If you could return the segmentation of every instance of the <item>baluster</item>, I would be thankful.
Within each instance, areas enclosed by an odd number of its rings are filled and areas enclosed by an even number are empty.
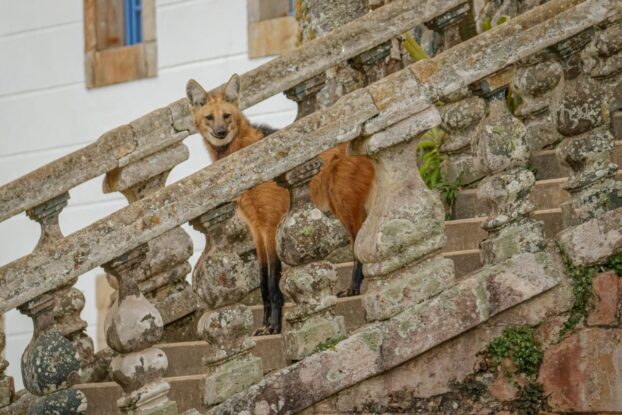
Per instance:
[[[484,176],[486,173],[475,167],[475,156],[473,152],[473,147],[484,126],[484,118],[487,108],[487,102],[482,98],[476,96],[470,92],[467,87],[446,98],[446,104],[439,108],[443,122],[441,126],[445,134],[440,150],[446,156],[441,166],[443,177],[450,183],[470,184]]]
[[[442,15],[435,18],[426,24],[432,30],[440,34],[440,43],[435,49],[439,51],[447,50],[460,43],[463,41],[460,31],[460,27],[463,21],[469,14],[471,10],[468,2],[465,3]]]
[[[89,379],[90,371],[84,370],[94,362],[94,341],[86,334],[87,322],[81,319],[80,314],[85,304],[84,294],[72,286],[77,282],[77,278],[64,286],[50,293],[54,299],[53,315],[54,319],[53,326],[76,346],[79,353],[81,367],[83,371],[83,382]],[[26,212],[29,218],[38,222],[41,227],[41,235],[36,248],[44,248],[53,244],[63,237],[59,224],[59,216],[61,212],[68,204],[69,194],[65,193],[31,209]]]
[[[148,241],[145,262],[139,266],[144,268],[139,275],[137,282],[140,289],[145,295],[158,309],[165,325],[163,341],[180,341],[194,339],[196,320],[194,312],[197,306],[196,299],[191,286],[184,280],[191,270],[191,266],[188,260],[192,254],[192,241],[190,236],[180,226]],[[188,151],[185,145],[177,144],[120,168],[107,173],[104,184],[104,192],[120,191],[130,203],[152,194],[165,186],[166,180],[172,168],[188,158]],[[145,221],[158,221],[157,217],[146,216]]]
[[[514,115],[522,121],[526,128],[526,138],[530,151],[536,151],[557,142],[562,138],[555,127],[553,116],[550,110],[553,99],[561,85],[562,68],[549,51],[543,51],[518,61],[514,78],[511,85],[513,93],[519,96],[519,102],[514,111]]]
[[[485,202],[489,210],[489,216],[482,226],[488,233],[488,237],[480,243],[482,263],[487,264],[495,264],[522,253],[535,253],[543,250],[545,244],[543,223],[532,218],[530,214],[535,210],[535,206],[528,197],[535,184],[535,178],[532,172],[523,167],[527,164],[530,156],[530,150],[526,140],[526,126],[510,112],[506,100],[506,90],[513,76],[513,68],[509,68],[480,82],[485,96],[489,101],[489,110],[483,122],[485,126],[482,130],[477,142],[477,162],[488,175],[478,186],[477,197]]]
[[[110,371],[112,379],[120,385],[123,390],[123,395],[116,403],[123,413],[144,415],[149,414],[167,415],[177,414],[176,402],[169,400],[167,396],[170,386],[162,377],[168,365],[167,357],[163,351],[152,346],[160,340],[164,325],[162,317],[156,307],[149,302],[141,292],[137,282],[143,273],[148,245],[145,244],[104,265],[105,271],[114,276],[118,288],[117,297],[105,321],[105,330],[108,346],[119,353],[111,362]]]
[[[580,53],[588,42],[592,42],[588,50],[607,50],[607,46],[600,43],[601,37],[592,39],[594,31],[590,29],[555,46],[561,56],[564,69],[563,85],[555,99],[555,114],[557,130],[565,137],[557,148],[557,158],[567,171],[570,177],[563,187],[572,197],[561,205],[563,226],[567,228],[599,216],[607,211],[622,206],[622,184],[614,178],[618,167],[611,160],[614,141],[607,122],[608,116],[607,100],[600,82],[584,72]],[[600,66],[588,59],[588,66],[598,76],[606,65]],[[586,58],[594,58],[594,52],[587,52]]]
[[[234,394],[260,381],[263,376],[262,360],[250,353],[256,343],[252,340],[253,314],[247,306],[240,303],[256,285],[259,272],[255,258],[248,257],[248,243],[230,245],[229,240],[239,237],[241,223],[235,215],[236,203],[230,203],[211,210],[194,221],[192,226],[206,235],[208,243],[193,273],[193,285],[197,294],[206,305],[208,309],[199,320],[197,332],[211,346],[209,354],[202,359],[207,368],[203,400],[206,405],[211,406],[222,402]],[[244,248],[241,253],[236,248]]]
[[[455,282],[453,261],[443,258],[440,252],[445,243],[443,207],[438,195],[427,187],[419,175],[416,160],[417,135],[441,123],[440,115],[435,108],[430,108],[370,136],[360,138],[352,142],[351,153],[369,156],[375,166],[377,193],[355,243],[355,255],[362,262],[365,276],[368,280],[368,288],[363,300],[367,322],[385,320],[414,305],[438,293]],[[370,88],[373,97],[376,90]]]
[[[14,388],[13,378],[9,376],[6,376],[5,371],[9,364],[4,358],[3,354],[6,344],[6,340],[4,330],[3,316],[0,315],[0,409],[11,404],[14,398],[15,391]]]
[[[322,165],[321,160],[314,159],[285,174],[279,181],[281,185],[290,189],[291,207],[279,226],[277,234],[277,250],[280,259],[291,267],[284,271],[284,289],[293,301],[294,305],[285,312],[284,316],[290,326],[284,333],[285,351],[289,360],[299,360],[314,352],[319,344],[328,340],[344,337],[346,333],[343,317],[334,315],[334,308],[338,299],[332,294],[337,278],[336,267],[324,259],[336,249],[348,243],[348,237],[341,223],[330,214],[325,214],[312,204],[309,183]]]
[[[86,397],[82,392],[70,387],[80,381],[80,356],[77,347],[61,334],[55,326],[55,306],[57,301],[54,294],[46,293],[28,302],[19,308],[20,312],[33,319],[34,327],[33,337],[22,356],[22,375],[25,388],[34,395],[40,397],[30,406],[29,414],[36,415],[46,415],[55,413],[64,414],[85,414],[87,407]]]

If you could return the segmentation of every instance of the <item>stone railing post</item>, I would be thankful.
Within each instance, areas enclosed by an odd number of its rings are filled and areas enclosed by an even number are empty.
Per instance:
[[[445,134],[440,150],[446,157],[441,166],[443,177],[450,183],[470,184],[486,174],[475,167],[475,156],[473,152],[473,144],[477,142],[477,138],[481,133],[484,124],[483,120],[487,110],[486,100],[471,93],[468,88],[464,88],[458,92],[447,97],[445,105],[439,108],[443,122],[441,126]]]
[[[460,24],[467,17],[471,10],[469,2],[465,2],[465,3],[446,13],[428,22],[427,25],[431,30],[440,34],[441,41],[437,50],[440,51],[449,49],[463,41],[460,31]]]
[[[535,151],[558,142],[562,137],[557,131],[550,108],[556,92],[561,86],[562,68],[549,51],[543,51],[521,60],[517,63],[514,77],[511,84],[512,91],[519,96],[520,103],[514,110],[514,115],[522,121],[526,128],[526,139],[530,150]]]
[[[593,30],[587,30],[557,45],[556,48],[561,56],[564,69],[563,85],[556,97],[554,104],[556,128],[565,137],[557,148],[557,157],[570,176],[564,187],[571,195],[571,199],[561,205],[563,226],[566,228],[580,224],[618,207],[622,206],[622,184],[614,178],[618,166],[611,162],[611,157],[614,143],[608,120],[608,104],[603,85],[599,82],[598,77],[601,73],[607,73],[606,64],[600,65],[594,60],[596,56],[604,59],[597,62],[612,61],[602,55],[612,55],[616,47],[609,48],[608,44],[616,44],[613,40],[608,38],[607,29],[593,37]],[[583,57],[587,58],[587,68],[582,64],[581,53],[587,43],[591,44]],[[594,74],[596,79],[585,73],[584,68]],[[596,53],[599,49],[604,53]],[[614,34],[617,27],[613,26]]]
[[[85,369],[94,361],[94,346],[93,341],[86,332],[87,322],[81,319],[80,314],[85,304],[84,295],[73,286],[77,280],[73,280],[68,284],[49,294],[54,298],[53,317],[53,326],[76,346],[80,357],[81,368]],[[52,245],[63,237],[59,224],[59,216],[61,212],[68,204],[69,194],[65,193],[27,211],[27,216],[41,225],[41,235],[37,247]],[[85,370],[82,374],[84,382],[89,379],[89,371]]]
[[[18,308],[21,312],[33,319],[34,327],[33,337],[22,356],[22,375],[25,388],[38,398],[34,401],[29,410],[29,414],[33,415],[64,414],[86,414],[87,404],[85,395],[79,390],[71,389],[72,385],[80,382],[80,356],[77,347],[60,333],[54,323],[55,309],[57,301],[54,294],[46,293]]]
[[[4,330],[3,316],[0,314],[0,408],[3,408],[11,404],[14,398],[15,391],[14,387],[13,378],[9,376],[6,376],[5,371],[9,364],[4,358],[3,355],[6,344],[6,340]]]
[[[347,243],[349,239],[341,223],[330,214],[325,214],[312,204],[309,183],[322,165],[321,160],[316,158],[287,173],[278,180],[279,184],[289,189],[291,197],[291,208],[280,223],[277,234],[277,251],[280,259],[292,267],[284,271],[284,288],[295,304],[285,312],[284,317],[290,325],[284,333],[285,351],[288,359],[293,361],[300,360],[314,352],[319,344],[330,339],[340,338],[346,335],[344,319],[333,314],[337,299],[332,293],[337,279],[337,274],[335,266],[324,260],[331,252]]]
[[[143,269],[137,281],[139,288],[152,303],[158,308],[165,325],[163,341],[180,341],[194,339],[196,299],[191,286],[184,280],[191,270],[191,266],[188,260],[192,254],[192,239],[180,226],[149,241],[145,261],[140,265]],[[130,203],[143,198],[164,187],[168,175],[172,168],[188,158],[188,148],[182,144],[177,144],[120,168],[107,173],[104,184],[104,192],[118,191],[124,194]],[[157,221],[158,217],[146,217],[144,221]]]
[[[248,285],[248,289],[251,293],[260,287],[260,273],[255,246],[247,226],[243,219],[235,213],[236,203],[232,202],[217,209],[213,209],[191,222],[194,228],[205,235],[206,243],[204,251],[194,267],[192,286],[197,296],[197,300],[201,303],[204,296],[218,295],[209,291],[213,288],[206,284],[212,272],[235,272],[245,276]],[[205,304],[199,306],[204,308]]]
[[[253,314],[247,306],[240,303],[256,285],[256,279],[259,273],[255,259],[246,257],[228,243],[228,237],[238,234],[240,222],[235,215],[236,203],[228,203],[210,211],[193,221],[193,226],[206,235],[208,243],[193,273],[193,286],[200,299],[207,308],[199,320],[197,329],[198,335],[210,345],[210,353],[202,359],[207,369],[203,394],[203,400],[206,405],[211,406],[221,403],[234,394],[260,381],[263,377],[263,368],[261,359],[251,354],[255,342],[250,338],[253,325]],[[238,229],[231,229],[231,224]],[[264,319],[270,319],[268,314]]]
[[[535,220],[528,215],[536,208],[529,198],[529,194],[535,183],[535,178],[532,172],[523,167],[529,162],[530,150],[526,140],[526,126],[510,112],[506,100],[506,90],[513,76],[513,68],[509,68],[481,81],[481,89],[489,101],[489,110],[483,122],[485,126],[481,132],[476,145],[477,163],[488,175],[478,186],[477,197],[485,202],[489,209],[489,216],[482,226],[488,233],[488,237],[480,243],[482,263],[487,264],[495,264],[522,253],[535,253],[541,251],[544,247],[543,223]]]
[[[120,385],[123,390],[123,395],[116,403],[123,413],[145,415],[149,414],[168,415],[177,414],[176,402],[169,400],[167,396],[170,386],[162,377],[168,365],[167,357],[163,351],[152,346],[160,340],[164,325],[162,317],[156,307],[149,302],[141,292],[137,283],[143,271],[142,267],[145,263],[148,246],[145,244],[104,265],[105,270],[116,278],[118,290],[117,297],[105,321],[105,332],[108,345],[119,354],[111,361],[110,370],[112,379]]]
[[[354,154],[368,155],[376,168],[377,193],[355,243],[355,254],[363,264],[363,270],[369,284],[363,302],[367,321],[373,322],[387,319],[453,285],[455,281],[453,261],[443,258],[440,251],[446,240],[444,229],[444,211],[439,196],[425,185],[419,174],[416,161],[417,136],[427,130],[440,124],[440,114],[436,108],[431,107],[370,136],[360,138],[352,142],[351,150]]]

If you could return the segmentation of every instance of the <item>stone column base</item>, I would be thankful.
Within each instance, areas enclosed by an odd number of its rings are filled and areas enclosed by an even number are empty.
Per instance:
[[[205,380],[204,403],[210,406],[218,404],[224,401],[233,395],[259,382],[263,377],[263,368],[261,359],[249,353],[245,356],[238,356],[231,360],[212,368],[210,374],[206,376]]]
[[[292,322],[292,329],[288,330],[284,335],[285,347],[285,352],[288,359],[294,361],[301,360],[315,352],[318,346],[329,339],[342,338],[347,335],[343,316],[334,316],[330,311],[326,313],[315,315],[301,322]]]

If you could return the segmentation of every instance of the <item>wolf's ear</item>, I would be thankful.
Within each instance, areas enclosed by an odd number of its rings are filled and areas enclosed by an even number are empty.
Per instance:
[[[208,94],[205,90],[198,82],[193,79],[191,79],[187,82],[186,89],[187,96],[193,106],[202,106],[207,102],[208,98]]]
[[[239,103],[240,79],[238,74],[234,74],[230,79],[226,85],[224,91],[224,99],[228,102],[238,105]]]

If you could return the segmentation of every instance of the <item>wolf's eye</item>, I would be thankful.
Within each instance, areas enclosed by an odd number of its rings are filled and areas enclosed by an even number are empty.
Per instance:
[[[208,121],[212,121],[214,120],[214,116],[210,114],[211,115],[207,115],[206,118]]]
[[[232,116],[231,115],[230,113],[224,113],[224,119],[228,119]]]

